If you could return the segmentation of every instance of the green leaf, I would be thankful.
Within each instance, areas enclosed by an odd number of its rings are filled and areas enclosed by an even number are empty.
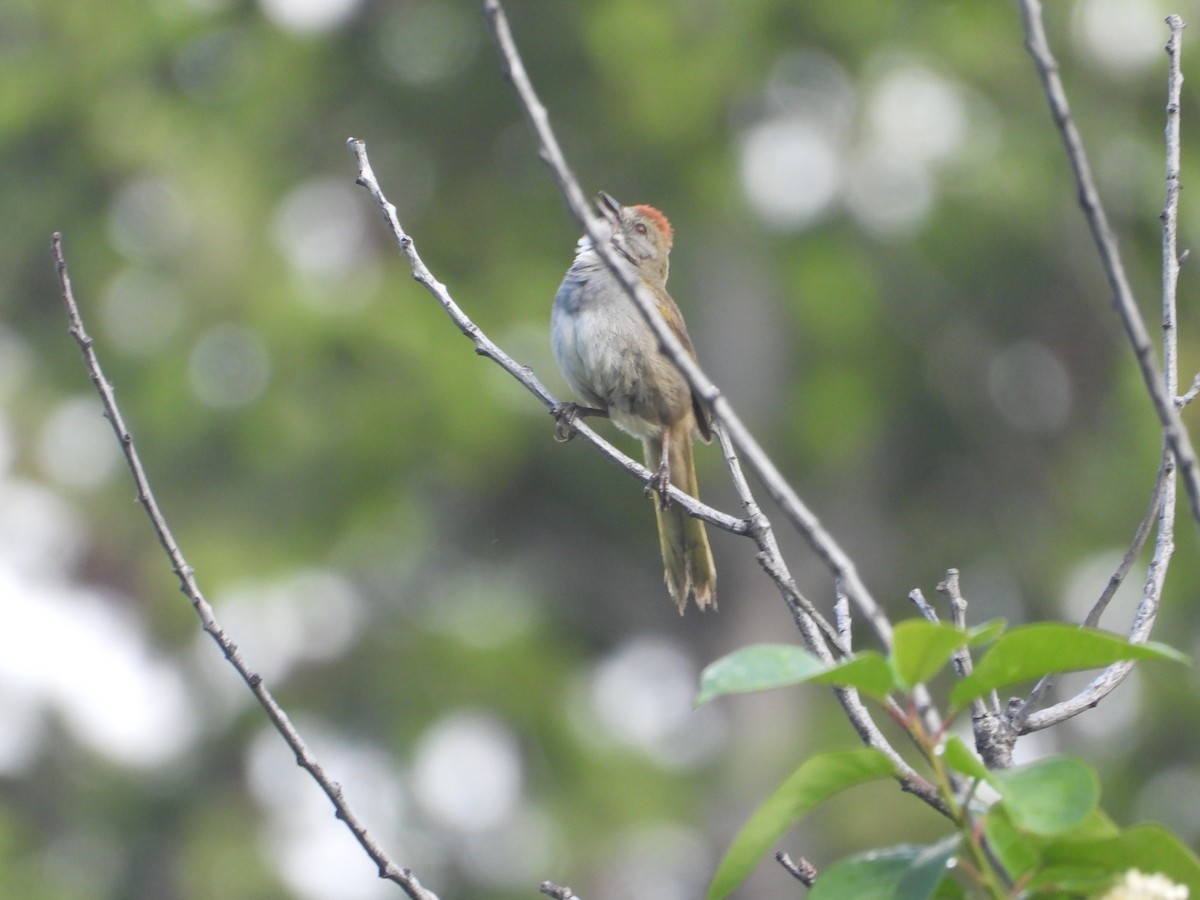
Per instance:
[[[1043,835],[1061,834],[1081,824],[1096,806],[1099,799],[1098,779],[1091,767],[1081,761],[1068,757],[1054,757],[1023,766],[990,772],[990,781],[1001,794],[1003,804],[1016,827],[1022,830]]]
[[[956,735],[952,735],[946,741],[943,750],[943,758],[948,766],[958,772],[972,778],[980,780],[987,780],[990,773],[979,758],[970,750],[962,739]]]
[[[991,642],[995,640],[1005,631],[1007,624],[1004,619],[997,618],[967,629],[970,636],[969,645],[974,646]]]
[[[1093,809],[1083,821],[1068,831],[1051,837],[1044,837],[1017,829],[1003,803],[996,803],[987,813],[984,823],[984,834],[991,854],[996,859],[1013,882],[1053,883],[1057,887],[1089,881],[1094,882],[1097,877],[1095,871],[1083,871],[1082,865],[1055,865],[1052,875],[1044,864],[1042,853],[1044,847],[1068,842],[1085,843],[1110,839],[1118,835],[1119,830],[1098,807]],[[1102,877],[1108,877],[1108,873],[1100,873]],[[1092,896],[1085,889],[1083,895]]]
[[[805,762],[757,809],[736,837],[721,862],[706,895],[711,900],[726,897],[742,883],[753,868],[781,836],[815,805],[853,786],[890,777],[894,774],[893,763],[879,751],[869,748],[824,753]]]
[[[902,846],[868,853],[842,860],[820,873],[809,895],[810,900],[843,900],[848,897],[857,900],[891,900],[898,897],[907,900],[926,900],[933,897],[946,874],[948,861],[956,854],[959,844],[959,835],[953,835],[928,847]]]
[[[898,688],[894,678],[892,668],[882,655],[874,651],[866,651],[809,679],[813,683],[852,687],[869,696],[882,700],[893,690]]]
[[[924,847],[913,861],[909,869],[901,879],[895,896],[907,898],[923,898],[933,896],[945,878],[948,871],[950,862],[957,854],[960,844],[960,835],[952,834],[934,844]]]
[[[826,670],[826,666],[816,656],[798,646],[782,644],[759,644],[743,648],[717,660],[706,667],[702,674],[700,688],[696,703],[700,705],[716,697],[728,694],[766,690],[798,683]]]
[[[969,636],[964,632],[951,626],[918,619],[902,621],[897,625],[894,632],[891,658],[899,683],[906,689],[931,679],[948,663],[954,651],[968,642]]]
[[[1091,841],[1061,840],[1049,843],[1041,849],[1046,865],[1079,867],[1086,866],[1098,874],[1119,874],[1135,868],[1146,873],[1162,873],[1177,883],[1187,885],[1194,895],[1200,888],[1200,859],[1177,837],[1164,827],[1156,824],[1146,824],[1133,827],[1113,837]]]
[[[983,833],[990,853],[996,859],[1011,881],[1016,882],[1020,881],[1040,864],[1041,859],[1036,838],[1021,831],[1015,826],[1002,804],[996,804],[989,810],[985,819]]]
[[[1021,681],[1033,679],[1046,674],[1100,668],[1121,660],[1162,659],[1180,662],[1189,662],[1185,655],[1165,645],[1154,643],[1136,645],[1106,632],[1060,624],[1041,624],[1016,628],[1002,636],[978,662],[973,673],[955,686],[950,695],[952,711],[960,710],[973,699],[993,690]]]

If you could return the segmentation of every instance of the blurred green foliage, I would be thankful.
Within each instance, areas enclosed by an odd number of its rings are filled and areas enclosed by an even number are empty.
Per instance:
[[[809,749],[855,746],[833,698],[730,698],[675,721],[702,666],[730,649],[789,633],[789,617],[744,542],[715,534],[721,612],[678,619],[661,584],[650,510],[638,486],[580,446],[555,444],[546,411],[471,349],[410,275],[355,178],[345,138],[359,137],[427,263],[479,325],[559,392],[546,339],[550,302],[577,238],[496,62],[477,4],[460,0],[316,2],[8,0],[0,12],[0,476],[62,504],[81,536],[52,566],[54,583],[96,591],[159,660],[183,673],[194,732],[155,763],[130,764],[88,742],[60,703],[33,699],[26,753],[0,754],[0,894],[28,898],[374,896],[369,861],[352,847],[310,783],[275,788],[256,775],[264,723],[197,632],[106,436],[61,429],[70,401],[94,402],[63,318],[49,257],[50,232],[61,229],[81,305],[164,510],[219,613],[316,745],[389,851],[443,897],[528,897],[543,877],[571,884],[583,897],[697,896],[746,813]],[[1011,4],[964,2],[512,2],[507,10],[527,64],[584,188],[662,207],[677,229],[672,282],[702,361],[897,617],[911,587],[931,588],[947,566],[960,567],[973,621],[1071,619],[1102,587],[1142,514],[1159,454],[1156,424],[1117,324]],[[1050,33],[1148,322],[1156,321],[1166,35],[1163,3],[1048,3]],[[1028,748],[1097,754],[1108,808],[1122,824],[1153,814],[1195,841],[1200,825],[1162,784],[1194,784],[1200,708],[1193,678],[1149,672],[1080,724]],[[520,770],[500,818],[457,821],[429,795],[428,748],[473,746]],[[935,834],[936,823],[909,798],[882,793],[866,817],[849,808],[786,839],[817,864],[867,846]],[[1196,531],[1182,525],[1159,635],[1186,648],[1196,629]],[[1183,384],[1198,365],[1194,283],[1186,266],[1181,293]],[[804,590],[828,609],[829,578],[797,540],[784,536]],[[348,599],[331,608],[317,589],[298,607],[294,574],[334,573]],[[699,458],[706,499],[733,511],[717,451]],[[1197,169],[1196,100],[1185,87],[1184,184]],[[785,874],[762,865],[746,897],[779,893]],[[1185,190],[1180,245],[1187,248],[1200,208]],[[42,534],[10,504],[6,536]],[[364,759],[385,760],[396,781],[371,781]],[[276,790],[314,812],[309,820],[272,800]],[[302,861],[344,880],[323,888]],[[82,659],[64,681],[90,679]]]

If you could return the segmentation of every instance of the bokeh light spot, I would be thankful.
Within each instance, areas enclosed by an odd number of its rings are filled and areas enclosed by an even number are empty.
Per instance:
[[[1159,64],[1163,59],[1162,47],[1166,37],[1163,19],[1169,10],[1147,0],[1085,0],[1076,5],[1073,25],[1076,40],[1083,50],[1104,68],[1128,71]]]
[[[416,3],[408,3],[392,12],[378,31],[379,53],[384,65],[398,80],[415,87],[428,86],[451,78],[465,69],[474,58],[479,44],[477,23],[458,6],[447,3],[427,1]]]
[[[799,230],[812,224],[830,208],[841,186],[843,171],[838,151],[831,137],[817,121],[796,115],[769,119],[750,128],[743,137],[741,144],[741,179],[748,200],[755,212],[767,223],[777,228]]]
[[[183,319],[184,303],[179,293],[171,283],[145,270],[129,269],[118,275],[110,284],[101,309],[101,323],[107,338],[114,346],[131,355],[146,355],[157,351],[177,330]]]
[[[64,485],[79,488],[94,488],[104,483],[117,471],[120,461],[120,454],[116,437],[109,422],[102,416],[100,401],[93,395],[84,395],[63,401],[49,416],[43,426],[38,445],[38,456],[41,467],[51,478]]]
[[[864,227],[881,236],[898,236],[909,232],[922,221],[932,207],[935,195],[933,180],[924,166],[903,163],[889,154],[880,152],[869,152],[856,159],[848,186],[846,200],[849,210]]]
[[[256,333],[246,328],[228,323],[215,326],[201,336],[194,347],[190,362],[191,385],[197,398],[206,405],[220,409],[231,409],[245,406],[256,400],[267,384],[270,371],[270,363],[266,345]]]
[[[1043,345],[1032,341],[1019,341],[1002,350],[993,357],[988,368],[988,384],[990,397],[999,411],[1015,428],[1032,433],[1051,433],[1065,426],[1071,408],[1072,392],[1067,372],[1055,354]]]
[[[868,97],[866,111],[871,143],[879,145],[883,154],[899,163],[926,164],[941,162],[951,157],[963,147],[967,132],[967,115],[961,91],[957,85],[919,64],[903,64],[888,72],[880,81]]]
[[[8,626],[0,634],[0,702],[16,700],[17,713],[28,701],[53,707],[74,737],[115,762],[134,767],[154,766],[170,761],[189,746],[197,731],[196,717],[179,670],[153,654],[137,622],[120,614],[115,606],[90,593],[41,583],[31,590],[32,582],[19,581],[16,571],[0,561],[0,596],[5,597]],[[7,722],[7,709],[0,712]]]
[[[191,216],[179,192],[166,180],[149,174],[127,182],[116,192],[108,211],[108,234],[113,247],[131,261],[152,261],[172,256],[182,250],[192,228]]]
[[[356,12],[362,0],[260,0],[260,4],[267,19],[282,29],[298,33],[313,33],[331,30],[339,26],[351,18]]]
[[[482,713],[461,711],[444,716],[421,736],[416,749],[413,774],[413,791],[428,812],[446,827],[465,832],[485,831],[499,826],[514,813],[521,796],[523,776],[519,747],[510,729],[494,717]]]

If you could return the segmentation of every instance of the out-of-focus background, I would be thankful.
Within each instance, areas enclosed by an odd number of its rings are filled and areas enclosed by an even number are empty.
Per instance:
[[[547,345],[549,306],[578,234],[540,161],[472,0],[5,0],[0,12],[0,895],[24,898],[376,898],[400,893],[382,882],[196,623],[149,528],[65,324],[49,253],[51,231],[62,230],[79,300],[164,510],[220,617],[384,847],[443,897],[530,898],[543,878],[569,883],[585,898],[696,898],[744,817],[810,752],[855,743],[830,694],[800,689],[691,707],[700,668],[746,642],[797,640],[788,616],[745,541],[714,532],[721,612],[679,618],[662,585],[651,508],[638,486],[579,442],[557,445],[545,410],[462,339],[404,266],[361,188],[344,140],[359,136],[425,259],[482,328],[565,397]],[[1159,449],[1157,427],[1119,328],[1011,2],[509,0],[513,32],[583,187],[662,207],[677,228],[671,282],[702,361],[896,618],[911,614],[904,596],[958,566],[974,620],[1078,620],[1122,554],[1147,501]],[[1065,0],[1047,5],[1049,31],[1146,319],[1156,323],[1168,13],[1200,14],[1193,0]],[[1151,817],[1200,838],[1197,676],[1161,666],[1142,669],[1096,712],[1018,745],[1024,757],[1073,750],[1101,767],[1107,808],[1124,824]],[[878,786],[829,804],[781,845],[822,865],[849,851],[937,835],[938,819],[894,788]],[[1198,617],[1197,527],[1183,519],[1158,636],[1192,652]],[[1200,365],[1196,275],[1185,266],[1181,295],[1183,384]],[[827,610],[832,586],[816,559],[786,531],[783,539],[802,589]],[[1200,182],[1197,78],[1184,85],[1184,185]],[[736,512],[717,450],[699,450],[704,498]],[[741,896],[783,896],[794,888],[768,861]],[[1200,202],[1184,189],[1180,247],[1198,233]],[[1136,584],[1108,620],[1120,629]],[[1186,38],[1184,72],[1200,65]]]

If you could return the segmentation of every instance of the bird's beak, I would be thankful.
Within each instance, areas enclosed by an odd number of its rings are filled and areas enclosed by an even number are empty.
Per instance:
[[[601,191],[597,194],[595,201],[598,209],[602,216],[614,224],[619,221],[622,209],[621,204],[610,195],[605,192]]]

